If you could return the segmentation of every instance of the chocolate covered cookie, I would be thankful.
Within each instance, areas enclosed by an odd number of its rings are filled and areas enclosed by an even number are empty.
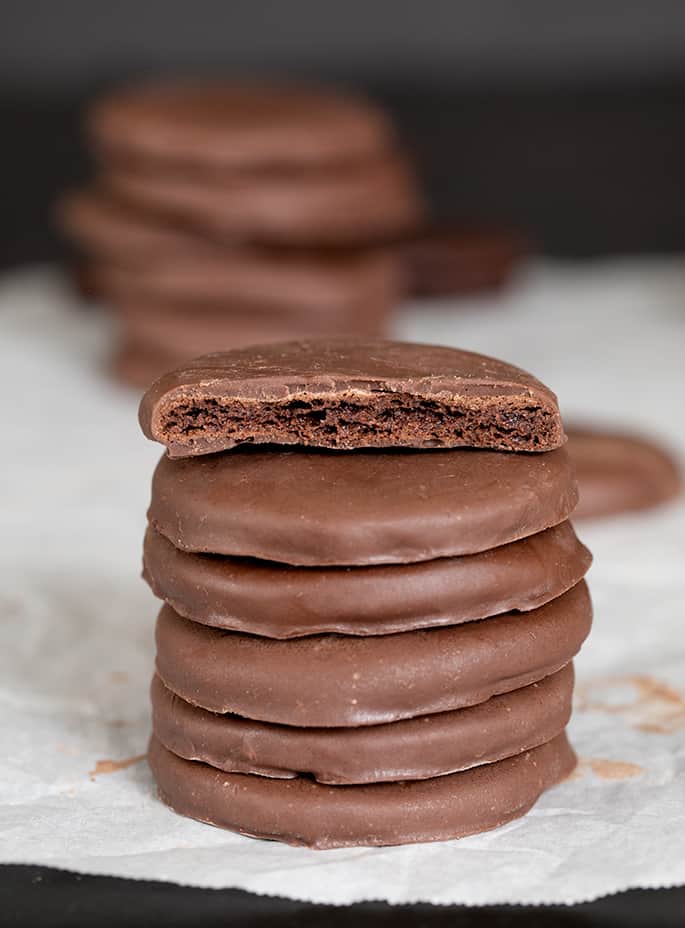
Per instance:
[[[304,777],[287,780],[244,774],[232,774],[175,756],[153,736],[147,757],[164,801],[178,813],[244,834],[322,849],[360,845],[390,845],[451,839],[491,829],[523,815],[544,791],[571,773],[577,759],[564,734],[532,750],[491,764],[485,764],[469,770],[424,780],[341,787],[325,785]]]
[[[104,191],[95,188],[73,191],[63,196],[56,206],[56,219],[63,233],[70,241],[91,258],[104,259],[129,266],[147,266],[152,262],[181,260],[186,263],[190,257],[209,253],[218,259],[224,249],[178,227],[164,223],[107,195]]]
[[[182,616],[207,625],[281,639],[331,632],[356,635],[388,634],[417,628],[459,624],[512,610],[529,611],[561,595],[577,583],[589,568],[591,557],[567,521],[540,533],[473,555],[440,558],[419,563],[357,568],[294,568],[273,562],[184,552],[150,526],[144,542],[144,575],[154,592]]]
[[[147,389],[163,373],[178,363],[178,357],[171,357],[155,347],[135,342],[129,338],[124,338],[114,351],[109,362],[109,368],[113,379],[126,386],[141,391]]]
[[[334,727],[372,725],[461,708],[538,681],[560,669],[572,659],[590,630],[592,609],[587,587],[583,580],[570,591],[543,606],[526,613],[512,613],[460,625],[376,636],[317,635],[283,641],[212,628],[184,619],[166,604],[159,614],[156,631],[157,672],[166,686],[186,701],[217,713],[231,712],[244,717],[287,725]]]
[[[229,350],[251,346],[289,341],[299,332],[303,337],[311,335],[313,331],[332,333],[341,332],[345,327],[341,319],[321,315],[312,321],[296,316],[292,319],[285,313],[255,312],[249,307],[210,307],[202,305],[182,304],[173,305],[139,301],[133,302],[126,301],[117,304],[116,313],[126,341],[145,347],[162,355],[167,359],[167,368],[176,366],[197,355],[208,351]],[[383,328],[385,313],[383,308],[378,308],[358,318],[359,330],[369,334],[379,334]],[[354,323],[354,317],[350,316],[347,321],[350,326]]]
[[[198,175],[218,175],[247,170],[311,168],[374,157],[394,146],[394,132],[384,114],[371,103],[326,89],[283,83],[276,84],[209,81],[167,82],[124,88],[99,101],[91,110],[88,128],[94,147],[107,160],[166,170],[180,169]]]
[[[399,298],[400,282],[396,263],[391,256],[378,250],[365,253],[351,252],[335,257],[326,252],[314,253],[295,252],[289,254],[234,248],[214,254],[188,254],[182,259],[170,257],[139,267],[101,261],[92,265],[100,290],[120,305],[152,303],[165,306],[171,317],[180,305],[230,316],[246,315],[271,317],[282,326],[300,327],[312,333],[332,331],[337,323],[341,332],[349,325],[362,334],[367,316],[375,320],[384,317]]]
[[[292,342],[255,351],[237,351],[204,356],[160,379],[146,394],[140,406],[140,423],[146,436],[166,444],[170,457],[183,457],[225,450],[244,442],[311,445],[344,449],[402,446],[418,448],[462,446],[520,451],[546,451],[561,447],[565,439],[555,395],[547,387],[522,370],[492,358],[451,348],[376,340],[338,338]]]
[[[423,206],[413,182],[411,170],[403,158],[390,154],[380,159],[318,172],[258,173],[224,177],[216,182],[166,174],[111,168],[103,177],[103,183],[110,192],[125,202],[171,221],[179,222],[223,243],[255,242],[292,246],[366,245],[387,240],[413,228],[422,218]]]
[[[573,468],[564,447],[540,456],[465,449],[425,451],[403,450],[348,453],[312,450],[246,448],[223,454],[175,460],[162,456],[153,477],[149,520],[155,528],[181,550],[257,558],[300,566],[401,564],[481,552],[536,533],[566,520],[578,501]]]
[[[574,520],[601,518],[628,512],[653,508],[675,498],[682,492],[683,482],[681,469],[670,453],[655,443],[637,435],[608,430],[575,426],[569,429],[569,446],[578,479],[580,498],[573,516]]]
[[[402,279],[398,262],[389,249],[278,249],[223,246],[154,219],[140,210],[133,210],[96,190],[71,193],[59,203],[58,218],[62,229],[89,257],[89,275],[109,298],[122,303],[151,301],[161,303],[222,306],[225,313],[233,305],[254,312],[283,312],[284,318],[305,318],[315,332],[318,317],[338,317],[349,324],[351,316],[361,319],[364,312],[378,313],[378,307],[388,308],[399,299]]]
[[[209,712],[181,700],[155,676],[151,688],[154,734],[168,750],[183,758],[200,761],[224,771],[291,779],[299,774],[309,774],[319,782],[340,785],[422,779],[444,775],[518,754],[551,740],[564,730],[570,717],[573,685],[573,668],[571,664],[537,683],[489,699],[475,706],[380,725],[349,728],[299,728]]]
[[[510,278],[525,250],[521,236],[503,230],[456,228],[435,226],[418,233],[398,247],[398,254],[403,266],[408,292],[416,297],[434,297],[453,296],[500,288]]]

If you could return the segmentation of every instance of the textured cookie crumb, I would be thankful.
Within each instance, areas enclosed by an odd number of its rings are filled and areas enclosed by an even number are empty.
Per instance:
[[[159,437],[166,445],[200,451],[201,446],[219,441],[224,448],[244,443],[297,444],[351,450],[362,445],[369,447],[469,447],[519,451],[533,451],[561,443],[561,428],[552,413],[538,404],[522,402],[519,398],[508,399],[472,398],[468,400],[444,401],[423,399],[409,394],[383,393],[325,397],[297,397],[275,402],[223,401],[219,398],[199,396],[166,404],[159,420]]]

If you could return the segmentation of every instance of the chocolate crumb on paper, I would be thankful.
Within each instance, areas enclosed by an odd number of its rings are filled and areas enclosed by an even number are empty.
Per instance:
[[[572,781],[582,779],[589,771],[601,780],[610,781],[616,781],[634,778],[644,774],[644,768],[634,763],[603,758],[579,758],[578,765],[566,779]]]
[[[685,695],[669,685],[647,675],[635,674],[601,679],[586,684],[578,688],[578,710],[583,711],[598,711],[620,716],[631,726],[643,732],[662,734],[672,734],[685,728]]]
[[[633,778],[642,774],[644,770],[641,766],[630,762],[618,761],[601,758],[589,758],[586,762],[594,774],[602,780],[621,780]]]
[[[110,774],[127,768],[145,759],[146,754],[141,754],[120,760],[104,759],[96,761],[94,769],[89,772],[89,777],[93,780],[98,776],[102,774]]]

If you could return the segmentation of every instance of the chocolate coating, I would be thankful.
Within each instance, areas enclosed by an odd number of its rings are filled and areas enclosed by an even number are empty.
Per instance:
[[[132,265],[146,265],[151,261],[188,260],[189,255],[209,253],[218,257],[222,250],[199,237],[176,226],[167,224],[116,200],[96,188],[69,192],[57,203],[56,218],[63,233],[82,250],[90,255]]]
[[[217,713],[231,712],[247,718],[303,727],[345,727],[377,724],[465,707],[543,679],[571,661],[591,628],[592,609],[587,586],[583,580],[576,587],[546,605],[526,613],[513,613],[455,626],[369,637],[320,635],[282,641],[211,628],[180,617],[166,604],[156,621],[157,672],[167,687],[186,701]]]
[[[126,386],[141,391],[147,389],[160,375],[164,371],[168,369],[178,362],[178,358],[174,358],[146,344],[141,344],[129,339],[124,339],[115,349],[109,363],[109,370],[113,379]]]
[[[182,552],[150,526],[146,533],[144,547],[144,576],[155,594],[169,603],[179,615],[207,625],[281,639],[321,633],[361,635],[387,634],[419,628],[458,624],[513,610],[529,611],[557,597],[580,581],[590,566],[591,554],[578,540],[568,520],[539,534],[474,555],[439,559],[414,564],[358,568],[294,568],[271,562]]]
[[[180,549],[262,559],[303,566],[398,564],[480,552],[536,533],[567,519],[578,498],[571,462],[564,448],[542,455],[520,454],[473,450],[339,452],[240,448],[229,454],[174,460],[162,456],[153,476],[149,519],[153,526]]]
[[[382,240],[413,229],[423,216],[423,206],[411,172],[404,159],[390,154],[380,159],[319,172],[242,174],[211,183],[205,179],[126,169],[110,169],[103,175],[103,183],[110,192],[130,205],[183,223],[221,241],[311,246],[328,245],[359,245]]]
[[[452,839],[494,828],[526,813],[542,792],[573,772],[577,759],[564,733],[544,745],[510,758],[457,773],[418,781],[351,786],[327,786],[305,778],[282,780],[220,771],[206,765],[178,758],[153,737],[150,743],[148,759],[163,801],[181,814],[244,834],[322,849],[360,845],[388,845]]]
[[[385,724],[352,728],[297,728],[249,720],[232,715],[218,715],[188,704],[168,690],[157,676],[153,679],[151,690],[154,735],[173,753],[189,760],[196,760],[226,771],[291,779],[299,773],[312,774],[317,781],[332,784],[350,784],[421,779],[443,775],[518,754],[551,740],[563,730],[570,719],[574,674],[570,664],[543,680],[472,707]]]
[[[409,293],[418,297],[440,297],[500,288],[510,278],[525,250],[521,236],[503,230],[436,227],[428,229],[402,244],[398,250],[404,266]]]
[[[167,82],[123,89],[99,101],[89,116],[89,133],[96,149],[109,159],[116,158],[161,168],[177,166],[209,173],[248,169],[308,167],[374,156],[393,144],[393,135],[389,122],[380,110],[365,100],[345,96],[329,90],[284,84],[209,82]]]
[[[506,363],[480,355],[451,348],[369,339],[318,339],[208,355],[162,377],[144,396],[138,417],[145,435],[166,445],[170,457],[184,457],[229,449],[242,442],[309,445],[347,449],[367,447],[484,447],[505,450],[549,451],[562,445],[565,439],[555,395],[531,375]]]
[[[382,249],[340,251],[256,248],[221,246],[118,203],[100,192],[85,190],[71,194],[60,203],[59,220],[63,229],[93,260],[90,272],[99,290],[118,302],[164,301],[173,304],[218,304],[224,311],[233,303],[257,313],[280,311],[306,319],[314,327],[318,317],[339,315],[347,322],[351,312],[360,317],[376,305],[387,307],[399,299],[401,289],[400,268],[394,255]]]
[[[224,250],[216,254],[190,254],[181,259],[173,258],[152,262],[144,267],[126,266],[109,261],[92,266],[100,290],[119,303],[159,302],[171,308],[179,305],[192,304],[214,310],[214,314],[230,314],[234,306],[253,317],[272,316],[286,322],[306,323],[312,332],[329,331],[336,322],[343,332],[345,325],[356,322],[359,331],[364,331],[363,323],[366,314],[377,317],[381,308],[384,312],[399,300],[401,286],[396,263],[391,256],[375,249],[364,255],[357,253],[333,258],[324,254],[278,253],[235,248]]]
[[[569,430],[569,449],[576,470],[580,494],[579,504],[573,515],[574,520],[602,518],[627,512],[654,508],[680,495],[683,488],[683,477],[678,462],[662,447],[637,435],[584,427],[574,427]]]
[[[212,350],[224,350],[277,342],[287,342],[298,335],[306,337],[316,332],[339,333],[344,330],[357,331],[361,334],[377,334],[383,330],[387,306],[371,307],[366,315],[350,315],[344,320],[337,315],[330,316],[323,314],[310,320],[297,315],[291,318],[288,313],[265,313],[253,312],[247,307],[224,306],[223,311],[200,306],[135,302],[117,303],[115,310],[127,340],[149,348],[170,358],[172,367],[198,354]]]

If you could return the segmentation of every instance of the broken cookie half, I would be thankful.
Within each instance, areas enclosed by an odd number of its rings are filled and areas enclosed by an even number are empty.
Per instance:
[[[293,444],[344,450],[364,448],[483,448],[512,451],[544,452],[561,446],[566,441],[555,395],[534,377],[519,368],[485,356],[453,348],[371,339],[324,338],[261,346],[205,355],[160,378],[146,393],[140,405],[140,422],[145,435],[165,445],[171,458],[177,458],[217,452],[243,444]]]

